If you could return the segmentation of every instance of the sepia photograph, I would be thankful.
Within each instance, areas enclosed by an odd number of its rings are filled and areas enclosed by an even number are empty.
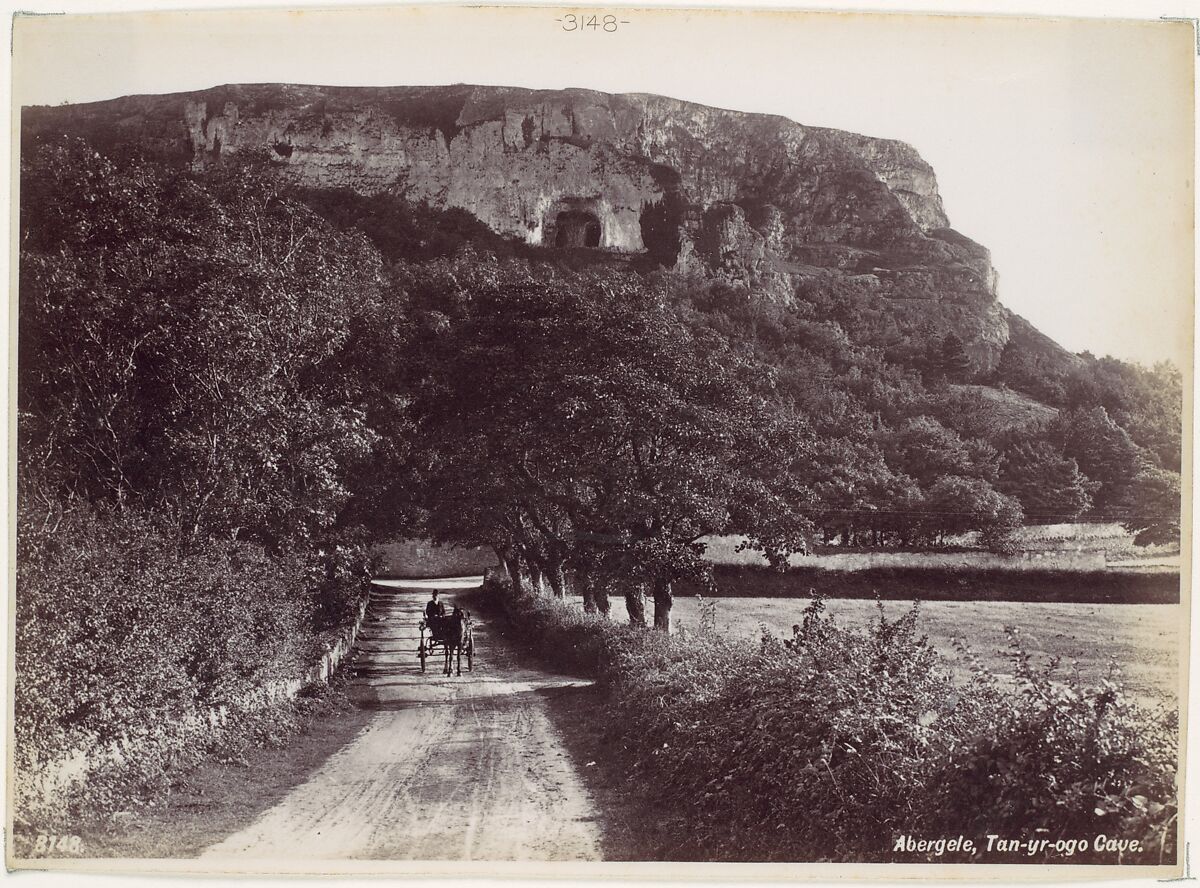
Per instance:
[[[1190,630],[1196,22],[1183,20],[665,8],[435,5],[15,13],[12,20],[6,855],[10,871],[681,879],[1165,879],[1190,877],[1184,819]]]

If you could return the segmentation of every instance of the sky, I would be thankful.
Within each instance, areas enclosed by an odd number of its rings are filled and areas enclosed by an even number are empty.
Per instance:
[[[13,92],[17,104],[53,104],[198,89],[235,81],[360,85],[472,83],[656,93],[732,109],[780,114],[803,123],[907,141],[934,167],[951,225],[992,250],[1002,302],[1066,347],[1150,363],[1164,359],[1191,364],[1193,319],[1194,42],[1190,25],[1161,22],[964,16],[887,16],[703,10],[622,10],[616,34],[593,29],[565,33],[553,8],[465,9],[431,6],[270,12],[238,10],[30,18],[16,23]]]

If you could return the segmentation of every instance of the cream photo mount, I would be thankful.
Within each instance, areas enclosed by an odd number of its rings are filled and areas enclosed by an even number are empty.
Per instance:
[[[967,412],[1006,409],[1046,422],[1063,408],[988,381],[1011,338],[1060,340],[1063,353],[1093,352],[1147,365],[1170,359],[1182,374],[1181,547],[1154,562],[1128,546],[1106,549],[1076,536],[1011,555],[943,547],[924,563],[945,571],[1134,570],[1177,578],[1176,602],[1105,604],[1081,594],[1027,622],[1055,636],[1035,654],[1085,658],[1106,644],[1135,681],[1134,697],[1173,702],[1179,713],[1177,858],[1157,866],[1123,866],[1116,843],[1106,864],[1024,863],[1025,846],[972,863],[685,862],[604,860],[613,843],[582,736],[579,706],[548,712],[544,701],[588,683],[573,673],[524,661],[493,615],[475,616],[479,654],[472,672],[440,680],[441,646],[416,661],[416,644],[426,649],[427,591],[437,587],[451,604],[474,591],[485,567],[477,561],[412,573],[391,563],[368,605],[348,615],[303,668],[254,690],[270,706],[357,664],[359,686],[335,733],[266,800],[214,818],[211,840],[183,855],[88,857],[86,833],[13,822],[16,783],[32,779],[50,793],[133,747],[74,746],[42,774],[19,770],[13,755],[22,645],[17,510],[19,452],[10,466],[7,848],[9,868],[71,872],[660,880],[1061,881],[1184,877],[1189,795],[1185,791],[1190,655],[1191,456],[1194,259],[1194,26],[1188,22],[1070,18],[728,9],[431,6],[195,9],[15,17],[13,24],[10,368],[19,355],[22,151],[40,137],[81,131],[179,156],[198,176],[249,150],[302,186],[402,196],[469,219],[521,250],[569,253],[582,267],[667,268],[784,300],[799,287],[837,283],[876,296],[903,325],[941,299],[929,322],[953,334],[964,356],[921,357]],[[416,860],[376,814],[417,829],[434,802],[415,763],[396,751],[428,731],[451,749],[468,729],[454,707],[494,707],[502,694],[530,711],[496,716],[482,736],[494,763],[521,768],[517,730],[529,730],[528,789],[552,800],[528,814],[536,829],[484,836],[488,815],[510,819],[520,808],[512,787],[497,805],[440,823],[448,860]],[[901,552],[859,552],[851,521],[830,520],[824,548],[792,559],[814,571],[902,570]],[[931,616],[993,645],[1015,604],[1001,600],[972,618],[961,600]],[[783,641],[806,601],[781,614],[766,597],[727,598],[729,632],[738,619],[767,623]],[[316,826],[322,794],[376,768],[369,787],[324,829]],[[199,733],[237,718],[236,705],[190,715]],[[729,535],[710,544],[733,567],[756,565]],[[909,837],[915,842],[987,841],[988,828]],[[676,616],[692,632],[705,612],[678,592]],[[887,226],[903,229],[904,263],[881,247]],[[19,395],[16,369],[10,373],[9,429],[17,442]],[[544,838],[561,838],[564,860],[537,859]],[[848,622],[866,619],[857,604],[830,608]],[[967,360],[971,375],[946,383],[955,360]],[[1131,789],[1139,811],[1159,802]],[[938,625],[929,634],[949,645],[950,629]],[[487,573],[512,573],[497,555]],[[1109,639],[1072,627],[1103,625]],[[884,853],[904,836],[880,837]]]

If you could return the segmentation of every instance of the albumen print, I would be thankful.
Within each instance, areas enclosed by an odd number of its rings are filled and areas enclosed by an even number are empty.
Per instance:
[[[680,9],[431,6],[16,15],[13,28],[13,413],[16,432],[6,849],[9,868],[107,872],[705,878],[712,863],[746,864],[722,878],[1168,878],[1184,874],[1193,307],[1194,29],[1191,22]]]

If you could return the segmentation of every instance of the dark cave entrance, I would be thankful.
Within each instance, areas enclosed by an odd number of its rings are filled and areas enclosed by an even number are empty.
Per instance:
[[[601,225],[597,217],[590,212],[566,210],[558,214],[555,223],[555,246],[560,248],[579,247],[595,248],[600,246],[602,231]]]

